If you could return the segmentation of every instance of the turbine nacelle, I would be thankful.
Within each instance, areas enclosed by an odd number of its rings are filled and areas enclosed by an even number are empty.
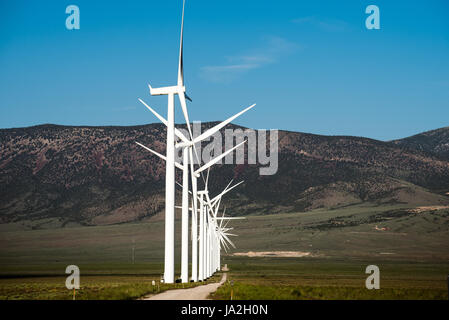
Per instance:
[[[154,96],[155,95],[162,95],[175,94],[184,93],[184,95],[187,97],[185,98],[191,101],[191,99],[186,95],[185,95],[185,90],[186,92],[185,86],[178,86],[180,85],[174,86],[170,86],[155,88],[151,87],[151,86],[149,83],[148,85],[150,92],[150,94]]]

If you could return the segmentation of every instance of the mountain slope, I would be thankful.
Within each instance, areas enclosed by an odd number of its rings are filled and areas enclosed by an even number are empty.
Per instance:
[[[449,127],[446,127],[438,129],[429,131],[409,137],[402,139],[391,141],[394,143],[401,146],[406,147],[413,150],[418,150],[426,152],[437,156],[443,158],[441,159],[449,160]]]
[[[136,145],[134,141],[139,141],[162,153],[165,149],[165,127],[159,123],[141,126],[127,127],[73,127],[50,125],[0,130],[0,222],[6,222],[27,220],[55,219],[62,224],[73,222],[85,224],[109,224],[144,219],[164,210],[164,193],[165,163]],[[384,142],[360,137],[324,136],[293,132],[279,131],[279,166],[277,174],[270,176],[259,176],[259,165],[226,165],[216,166],[211,170],[210,189],[212,194],[222,190],[231,178],[246,181],[227,197],[224,204],[228,207],[228,213],[236,215],[300,211],[321,207],[343,206],[363,202],[386,203],[398,202],[412,205],[447,204],[449,198],[443,194],[449,191],[449,162],[436,155],[414,149],[396,142]],[[204,123],[202,131],[214,124]],[[181,175],[177,170],[177,179],[181,182]],[[228,128],[242,128],[235,125]]]

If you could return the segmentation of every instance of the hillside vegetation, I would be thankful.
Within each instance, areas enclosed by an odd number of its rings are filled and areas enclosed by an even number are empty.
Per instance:
[[[102,225],[142,220],[163,212],[164,196],[165,162],[136,145],[134,141],[139,141],[164,154],[165,146],[165,127],[159,123],[141,126],[127,127],[73,127],[50,125],[0,130],[0,223],[35,220],[34,228],[46,227],[49,220],[55,226],[80,225]],[[246,181],[226,197],[224,204],[228,207],[228,213],[232,215],[267,214],[291,212],[302,212],[318,208],[334,208],[364,203],[381,204],[444,205],[449,203],[449,162],[445,155],[449,128],[444,128],[430,133],[391,142],[384,142],[360,137],[326,136],[284,131],[279,131],[279,168],[277,174],[270,176],[259,176],[259,165],[223,165],[213,167],[210,189],[212,194],[217,193],[233,178]],[[204,123],[203,131],[214,124]],[[177,170],[177,180],[181,180],[181,173]]]

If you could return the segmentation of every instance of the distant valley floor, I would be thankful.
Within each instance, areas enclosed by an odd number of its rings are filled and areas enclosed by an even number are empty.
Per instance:
[[[366,204],[335,209],[318,209],[306,212],[269,215],[253,215],[233,223],[237,249],[224,254],[222,262],[232,267],[228,279],[233,279],[247,290],[240,298],[252,298],[251,292],[260,292],[259,288],[246,286],[255,285],[264,287],[263,292],[271,292],[266,286],[280,285],[289,288],[286,297],[295,298],[293,291],[303,297],[318,298],[321,293],[335,298],[336,291],[316,292],[313,288],[327,286],[358,288],[345,293],[346,297],[365,296],[363,292],[353,293],[362,289],[366,275],[363,269],[369,264],[379,265],[383,278],[383,285],[393,290],[383,298],[394,298],[395,289],[408,288],[401,297],[441,298],[445,293],[446,277],[449,272],[449,209],[445,207],[412,207],[405,205],[380,205]],[[62,228],[32,229],[21,223],[0,225],[0,297],[5,298],[35,297],[38,292],[55,290],[65,296],[65,267],[70,264],[79,265],[86,289],[91,290],[89,298],[101,293],[104,297],[127,298],[133,291],[136,297],[152,291],[151,280],[159,280],[163,271],[164,222],[161,218],[138,223],[86,227],[74,226]],[[229,288],[225,285],[217,291],[216,299],[226,298]],[[179,272],[180,238],[177,231],[176,268]],[[181,221],[177,220],[176,227],[178,231]]]

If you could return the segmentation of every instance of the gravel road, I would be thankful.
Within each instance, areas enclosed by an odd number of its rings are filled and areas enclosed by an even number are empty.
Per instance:
[[[213,283],[205,285],[200,285],[193,288],[168,290],[159,294],[157,294],[147,298],[144,298],[144,300],[206,300],[209,295],[217,290],[219,286],[220,286],[226,281],[227,277],[227,273],[224,273],[222,278],[219,283]]]

